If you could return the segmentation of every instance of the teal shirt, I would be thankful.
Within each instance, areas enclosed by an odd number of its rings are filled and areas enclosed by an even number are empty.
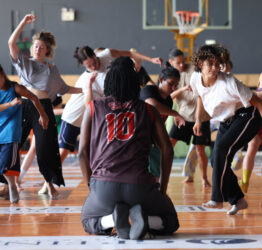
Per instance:
[[[15,105],[15,106],[8,108],[5,110],[0,112],[0,144],[3,144],[16,142],[20,142],[22,133],[22,106],[20,105]],[[6,90],[0,90],[0,104],[2,104],[10,102],[16,97],[16,95],[14,87],[15,82],[8,81],[10,88]]]

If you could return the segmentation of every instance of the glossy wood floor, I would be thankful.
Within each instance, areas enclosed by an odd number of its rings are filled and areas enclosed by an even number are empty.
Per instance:
[[[174,203],[178,213],[180,224],[179,230],[171,237],[158,238],[141,241],[120,241],[117,237],[90,236],[85,233],[81,224],[81,207],[88,193],[81,179],[81,174],[77,159],[74,155],[65,160],[63,171],[67,186],[59,188],[60,195],[57,200],[52,200],[46,195],[37,195],[43,181],[36,165],[31,168],[25,177],[23,185],[24,189],[20,194],[21,199],[17,205],[10,206],[9,201],[0,197],[0,249],[98,249],[262,249],[262,181],[260,160],[256,161],[255,173],[252,174],[250,187],[246,196],[249,205],[247,209],[234,216],[227,215],[228,204],[221,210],[209,210],[202,207],[202,203],[209,200],[211,188],[202,188],[199,168],[197,168],[194,184],[182,184],[183,177],[181,176],[182,160],[175,160],[169,186],[168,193]],[[209,178],[211,181],[211,168],[209,168]],[[235,172],[240,176],[242,170]]]

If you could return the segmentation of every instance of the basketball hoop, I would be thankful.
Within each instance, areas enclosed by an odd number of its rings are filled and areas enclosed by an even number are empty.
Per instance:
[[[176,19],[179,29],[179,33],[182,34],[188,33],[194,30],[196,26],[197,21],[199,16],[199,12],[185,11],[176,11],[174,15]]]

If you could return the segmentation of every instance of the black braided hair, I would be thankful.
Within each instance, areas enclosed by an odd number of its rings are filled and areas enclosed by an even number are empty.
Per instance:
[[[119,57],[112,62],[110,66],[109,70],[106,76],[104,84],[104,90],[105,96],[112,96],[122,103],[127,102],[125,101],[135,100],[139,98],[139,94],[140,90],[139,82],[137,74],[135,70],[133,61],[128,57]]]

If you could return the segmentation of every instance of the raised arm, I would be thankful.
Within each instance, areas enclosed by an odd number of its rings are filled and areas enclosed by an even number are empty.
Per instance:
[[[163,61],[163,59],[159,57],[153,58],[142,54],[134,51],[126,51],[120,50],[110,49],[111,55],[116,58],[122,56],[126,56],[134,59],[137,60],[147,61],[155,64],[159,64],[161,68],[161,66]]]
[[[97,76],[97,72],[96,71],[92,73],[91,74],[91,75],[89,79],[88,85],[85,93],[85,106],[87,107],[89,103],[89,102],[93,100],[93,96],[92,85],[94,82]]]
[[[67,94],[77,94],[82,93],[82,88],[74,87],[70,86],[69,90],[68,90]]]
[[[18,95],[23,96],[32,101],[32,102],[36,108],[40,116],[39,118],[39,122],[43,129],[47,129],[49,121],[49,119],[44,110],[39,100],[36,95],[35,95],[23,86],[18,84],[15,84],[15,91]]]
[[[149,98],[145,100],[145,102],[150,104],[156,108],[159,112],[161,114],[165,115],[172,116],[174,117],[174,121],[177,126],[180,127],[185,125],[185,121],[183,117],[177,112],[171,108],[161,103],[154,98]]]
[[[35,21],[36,20],[36,16],[32,14],[29,14],[24,17],[16,28],[11,35],[8,42],[10,53],[10,54],[13,59],[13,60],[17,61],[19,52],[19,49],[16,43],[23,29],[26,25]]]
[[[178,89],[172,92],[170,96],[171,96],[172,99],[174,99],[181,95],[183,92],[188,91],[192,91],[192,90],[190,86],[185,86],[183,87]]]
[[[154,119],[153,137],[154,141],[159,148],[161,152],[161,158],[160,179],[160,190],[165,196],[167,190],[172,164],[174,154],[173,149],[166,130],[165,126],[161,117],[160,116],[159,111],[158,113],[155,109],[151,109],[153,110],[155,121]]]
[[[90,148],[91,128],[91,113],[90,106],[88,106],[85,111],[82,122],[81,127],[81,135],[79,143],[79,155],[78,153],[80,167],[83,175],[84,180],[87,186],[90,181],[90,179],[92,172],[90,166]]]

